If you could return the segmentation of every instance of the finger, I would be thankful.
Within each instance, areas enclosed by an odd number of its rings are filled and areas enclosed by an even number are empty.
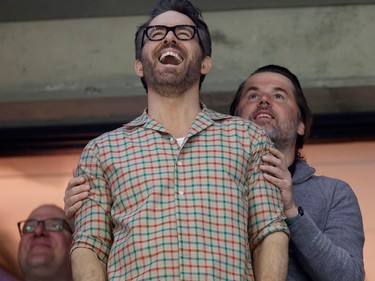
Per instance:
[[[284,155],[282,152],[275,148],[271,147],[269,150],[270,153],[274,156],[279,159],[281,159],[285,156]]]
[[[270,174],[265,174],[264,177],[267,181],[275,185],[280,189],[285,189],[287,186],[287,181],[281,178],[275,177],[274,175]]]
[[[82,201],[78,201],[78,202],[74,204],[74,205],[67,209],[65,209],[66,216],[69,218],[74,218],[75,213],[82,207],[83,203]]]
[[[71,197],[71,202],[70,200],[71,204],[69,205],[74,205],[76,202],[81,201],[85,199],[89,196],[89,192],[87,191],[83,191],[79,193],[78,193],[75,195]]]
[[[86,181],[85,177],[81,176],[76,177],[73,178],[68,182],[74,185],[84,184]]]
[[[83,200],[87,198],[89,195],[90,194],[86,191],[84,192],[82,192],[74,196],[64,198],[64,209],[68,217],[71,217],[79,208],[83,204]]]
[[[84,184],[86,180],[85,179],[83,176],[78,176],[80,177],[75,177],[70,179],[67,186],[66,191],[66,192],[73,188],[74,187],[78,185],[80,185]]]
[[[285,187],[285,185],[284,181],[271,175],[267,174],[265,174],[264,177],[267,181],[271,183],[277,187],[278,187],[282,192]]]
[[[281,162],[280,159],[279,159],[272,155],[269,154],[267,155],[262,156],[262,159],[266,164],[276,166],[280,165]]]
[[[288,164],[287,166],[286,160],[283,154],[279,155],[280,158],[277,157],[273,155],[270,154],[262,156],[262,160],[268,164],[271,165],[276,166],[285,171],[288,169]]]
[[[274,177],[274,178],[279,180],[281,182],[277,182],[277,185],[281,185],[283,187],[287,188],[292,185],[292,180],[290,172],[288,170],[286,171],[280,169],[272,166],[264,165],[260,165],[260,169],[267,174],[263,174],[265,175]]]
[[[66,191],[64,197],[64,209],[66,214],[71,216],[73,211],[71,209],[76,203],[81,201],[88,197],[89,195],[89,191],[90,187],[87,185],[78,185],[80,186],[76,186],[71,189]]]
[[[270,154],[268,155],[271,155],[277,159],[282,163],[286,165],[286,158],[284,154],[280,151],[274,148],[271,148],[270,150]]]
[[[292,191],[291,187],[291,183],[289,184],[284,181],[280,180],[269,175],[264,175],[264,178],[269,182],[278,188],[281,194],[281,198],[284,206],[284,208],[289,208],[289,206],[293,206],[294,204]]]
[[[283,170],[277,167],[268,165],[260,165],[260,169],[264,172],[272,175],[279,178],[282,177],[283,177]]]
[[[77,193],[74,195],[71,194],[67,194],[64,198],[65,209],[69,209],[78,202],[83,200],[87,198],[89,196],[89,192],[87,191],[84,191]]]
[[[70,198],[74,196],[83,192],[88,192],[90,190],[90,186],[87,184],[83,184],[81,185],[73,186],[72,188],[66,191],[65,196],[68,198]]]

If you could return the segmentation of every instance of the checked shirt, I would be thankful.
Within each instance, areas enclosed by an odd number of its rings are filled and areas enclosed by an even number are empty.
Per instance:
[[[258,168],[265,153],[271,144],[264,132],[251,122],[211,111],[204,106],[192,124],[182,149],[164,127],[149,117],[145,111],[141,116],[120,128],[94,139],[85,147],[78,165],[78,173],[86,178],[91,187],[91,194],[77,214],[72,251],[81,247],[93,250],[101,260],[107,264],[108,280],[254,280],[251,252],[267,235],[277,231],[289,233],[282,214],[282,205],[278,189],[266,182]]]

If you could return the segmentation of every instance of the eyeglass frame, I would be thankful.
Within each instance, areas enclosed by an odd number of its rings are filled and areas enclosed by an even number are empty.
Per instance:
[[[145,36],[151,41],[162,41],[167,35],[170,31],[172,31],[174,35],[178,40],[183,41],[188,41],[193,40],[193,39],[197,33],[199,44],[201,45],[198,29],[198,27],[194,25],[177,25],[173,26],[157,25],[149,25],[151,26],[146,26],[143,30],[143,35],[141,48],[143,48],[144,44],[144,40]],[[178,28],[179,27],[188,27],[192,28],[193,32],[192,37],[189,39],[180,39],[176,33],[176,28]],[[166,29],[166,31],[163,37],[159,39],[151,39],[148,35],[148,30],[156,27],[162,27]]]
[[[45,231],[52,232],[62,232],[64,229],[70,232],[71,233],[73,233],[73,231],[69,224],[65,219],[59,218],[46,218],[48,219],[41,220],[31,219],[23,220],[17,223],[18,228],[20,236],[22,237],[25,234],[30,234],[35,233],[36,230],[40,223],[41,224],[42,224]],[[63,229],[59,230],[47,230],[44,222],[48,220],[54,220],[61,221]],[[26,224],[24,223],[29,222],[31,221],[35,221],[36,223],[36,227],[34,230],[34,231],[27,233],[23,233],[23,226],[21,229],[21,224]]]

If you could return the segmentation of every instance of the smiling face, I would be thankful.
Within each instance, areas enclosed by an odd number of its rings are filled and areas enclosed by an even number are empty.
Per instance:
[[[38,279],[43,277],[56,276],[56,274],[67,275],[71,274],[71,268],[69,258],[70,245],[72,240],[72,234],[66,230],[51,232],[46,231],[40,223],[34,233],[23,234],[20,241],[18,255],[19,264],[22,272],[25,276],[36,278]],[[34,210],[27,219],[43,220],[50,218],[59,218],[66,219],[65,215],[62,209],[52,205],[44,205]]]
[[[270,72],[262,72],[253,75],[248,79],[244,85],[240,101],[237,110],[238,116],[253,121],[264,128],[277,147],[282,150],[289,149],[294,149],[296,141],[297,134],[304,135],[305,128],[303,123],[300,119],[294,92],[294,87],[288,78],[281,74]]]
[[[141,58],[136,61],[135,68],[138,75],[146,80],[149,90],[164,96],[179,96],[192,87],[198,87],[201,74],[207,74],[211,65],[210,57],[204,57],[196,34],[191,40],[179,40],[172,31],[169,31],[162,41],[151,41],[145,35]],[[179,25],[194,25],[193,21],[187,16],[175,11],[167,11],[157,16],[150,22],[150,26],[161,25],[172,27]]]

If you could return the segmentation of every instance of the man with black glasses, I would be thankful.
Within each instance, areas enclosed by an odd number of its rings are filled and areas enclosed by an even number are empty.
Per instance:
[[[18,223],[18,227],[21,237],[18,252],[18,261],[23,276],[23,280],[28,281],[71,281],[72,277],[71,266],[69,258],[69,254],[72,237],[72,227],[66,217],[64,212],[60,207],[53,205],[42,205],[32,211],[27,219]]]
[[[148,101],[147,108],[142,115],[120,128],[104,134],[93,140],[85,147],[78,164],[77,175],[84,177],[91,188],[91,193],[75,216],[75,231],[71,253],[74,280],[238,280],[285,280],[287,268],[287,249],[289,232],[284,220],[280,193],[276,186],[266,181],[259,169],[261,157],[272,145],[266,134],[251,122],[212,111],[200,102],[200,88],[205,76],[211,69],[211,41],[207,26],[202,19],[200,11],[189,2],[182,0],[162,0],[157,5],[148,21],[138,28],[135,38],[136,52],[135,70],[147,92]]]

